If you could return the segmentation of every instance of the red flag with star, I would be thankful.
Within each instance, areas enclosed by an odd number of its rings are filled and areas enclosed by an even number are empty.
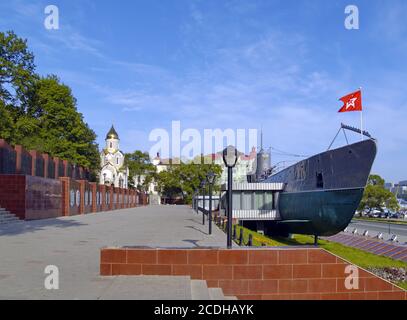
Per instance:
[[[337,112],[341,112],[339,113],[345,112],[358,111],[362,111],[362,97],[361,90],[357,90],[359,91],[354,92],[343,97],[338,100],[342,101],[344,103],[343,107]]]

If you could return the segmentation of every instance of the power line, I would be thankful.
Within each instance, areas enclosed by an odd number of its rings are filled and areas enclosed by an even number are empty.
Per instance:
[[[279,153],[277,154],[287,156],[301,158],[306,158],[310,156],[306,155],[303,155],[290,153],[273,147],[270,147],[271,149],[275,151],[276,152],[273,152],[274,154]]]

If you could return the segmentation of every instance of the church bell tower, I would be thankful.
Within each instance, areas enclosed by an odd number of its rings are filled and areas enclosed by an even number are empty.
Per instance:
[[[120,140],[118,135],[113,125],[112,126],[108,133],[107,133],[105,141],[106,141],[106,150],[110,153],[114,154],[115,152],[119,150],[119,142]]]

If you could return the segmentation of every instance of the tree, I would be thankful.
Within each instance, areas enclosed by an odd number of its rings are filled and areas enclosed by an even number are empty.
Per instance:
[[[2,100],[0,100],[0,137],[6,140],[11,141],[14,131],[14,123],[12,115],[10,111],[6,106]]]
[[[16,113],[23,113],[31,94],[33,85],[38,76],[35,74],[34,55],[28,49],[26,41],[20,38],[12,31],[5,32],[7,33],[0,32],[0,98],[7,107],[12,107]]]
[[[27,47],[26,41],[17,37],[12,31],[4,33],[0,31],[0,137],[10,141],[14,136],[15,132],[20,128],[16,128],[15,123],[18,118],[24,115],[27,104],[32,94],[33,84],[37,78],[35,72],[34,57]]]
[[[29,102],[26,113],[17,119],[15,125],[17,129],[14,140],[29,149],[35,149],[70,161],[76,164],[92,169],[98,169],[100,164],[98,146],[95,142],[96,135],[83,120],[82,114],[77,111],[76,102],[69,87],[61,83],[56,76],[52,75],[36,80],[34,87],[33,94]]]
[[[367,185],[365,189],[364,194],[358,209],[361,216],[363,211],[370,213],[374,210],[378,210],[381,212],[383,212],[385,208],[395,211],[399,209],[399,205],[395,195],[388,190],[384,188],[384,179],[377,175],[370,175],[368,181]]]
[[[154,179],[155,175],[155,168],[153,164],[151,164],[150,158],[148,152],[144,152],[137,150],[132,153],[125,153],[125,164],[129,169],[129,185],[136,188],[145,190],[150,182]],[[134,185],[134,176],[144,175],[145,179],[142,185]]]
[[[28,50],[26,41],[20,38],[12,31],[4,33],[0,31],[0,137],[6,139],[12,144],[21,144],[27,149],[34,149],[68,160],[73,163],[92,169],[99,169],[99,154],[95,134],[84,121],[82,114],[77,111],[76,102],[69,87],[61,83],[56,76],[41,77],[35,73],[34,54]]]
[[[199,189],[200,184],[202,180],[206,179],[207,174],[212,170],[216,176],[220,175],[222,170],[220,166],[211,164],[196,164],[192,163],[182,163],[178,165],[173,165],[169,166],[168,170],[159,173],[157,179],[159,188],[163,196],[173,199],[176,197],[182,197],[185,203],[191,203],[194,192]],[[214,189],[215,192],[216,187]]]

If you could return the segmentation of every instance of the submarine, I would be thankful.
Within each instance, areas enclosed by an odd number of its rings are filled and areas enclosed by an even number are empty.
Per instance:
[[[361,201],[377,152],[377,141],[371,137],[368,132],[341,124],[341,128],[357,132],[368,138],[359,142],[350,144],[339,148],[326,151],[310,157],[267,177],[261,182],[268,183],[284,183],[284,190],[279,194],[278,209],[281,219],[276,221],[266,221],[267,234],[274,235],[304,234],[318,236],[332,236],[344,230],[350,223]]]

